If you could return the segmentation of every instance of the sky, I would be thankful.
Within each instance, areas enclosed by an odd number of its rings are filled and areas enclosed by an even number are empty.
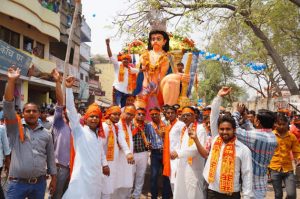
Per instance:
[[[118,30],[116,26],[114,26],[112,22],[114,17],[122,10],[127,9],[124,6],[128,5],[128,1],[122,0],[110,0],[106,1],[96,0],[82,0],[82,13],[85,17],[87,22],[91,29],[92,38],[92,42],[86,43],[91,46],[91,51],[92,55],[99,54],[105,55],[107,54],[106,50],[105,39],[110,37],[111,41],[111,48],[114,54],[116,54],[122,50],[122,47],[125,42],[126,36],[124,36],[121,38],[115,38],[114,36]],[[204,45],[208,41],[204,42],[205,32],[197,32],[195,33],[191,33],[191,38],[195,41],[197,46],[200,44]],[[171,29],[167,31],[172,31]]]
[[[121,38],[116,38],[113,36],[117,33],[118,29],[112,22],[114,17],[117,16],[117,13],[125,9],[128,5],[128,1],[122,0],[110,0],[106,1],[96,0],[82,0],[82,13],[85,17],[87,22],[91,29],[92,42],[86,43],[91,46],[91,51],[92,55],[99,54],[103,55],[107,55],[105,40],[107,38],[111,38],[111,48],[113,54],[118,54],[122,49],[123,44],[124,46],[126,35]],[[208,31],[203,28],[201,31],[190,33],[190,37],[194,40],[198,49],[204,50],[209,42],[209,38],[212,30]],[[185,63],[185,56],[182,63]],[[250,97],[254,93],[250,92]],[[169,31],[175,31],[173,30],[168,30]]]
[[[113,38],[114,34],[117,32],[117,28],[108,28],[113,26],[112,22],[114,16],[116,16],[118,11],[123,9],[125,4],[123,0],[110,0],[106,1],[96,0],[82,0],[82,13],[85,17],[87,22],[91,29],[92,38],[92,42],[86,43],[91,46],[91,50],[92,54],[107,54],[106,51],[105,39],[110,37],[111,41],[111,48],[114,54],[117,54],[122,48],[124,41],[118,38]]]

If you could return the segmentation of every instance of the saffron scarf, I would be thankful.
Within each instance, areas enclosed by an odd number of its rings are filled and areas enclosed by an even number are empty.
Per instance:
[[[180,139],[181,145],[182,143],[183,137],[185,132],[187,128],[186,125],[182,130]],[[192,126],[192,129],[191,130],[197,133],[197,122],[195,121]],[[192,146],[194,144],[194,140],[193,139],[189,137],[188,142],[188,147]],[[188,164],[191,165],[192,165],[193,158],[192,157],[188,157]]]
[[[175,119],[171,124],[166,127],[166,130],[164,138],[163,153],[163,175],[169,177],[171,174],[170,157],[170,143],[169,134],[171,130],[174,125],[178,120],[179,119]]]
[[[160,120],[159,129],[156,123],[152,122],[150,123],[155,131],[157,135],[158,135],[163,139],[165,132],[166,125],[161,121]]]
[[[136,120],[134,118],[134,128],[132,132],[133,137],[134,136],[138,133],[140,132],[145,146],[147,147],[148,146],[148,142],[146,137],[144,129],[145,129],[144,123],[142,124],[138,124]]]
[[[221,192],[230,193],[234,192],[234,181],[235,163],[235,159],[236,155],[235,146],[236,137],[234,137],[231,141],[226,144],[223,151],[222,158],[220,177],[220,190]],[[215,180],[215,176],[218,164],[218,162],[223,142],[222,138],[219,136],[216,140],[212,148],[212,153],[210,162],[210,166],[208,180],[209,183],[213,183]]]
[[[106,157],[107,161],[113,161],[114,159],[114,153],[115,137],[112,127],[114,125],[116,133],[116,137],[118,133],[118,129],[117,126],[113,124],[110,120],[106,120],[106,124],[108,125],[109,129],[108,135],[107,138],[107,150]]]
[[[125,134],[125,139],[128,146],[130,149],[130,139],[127,127],[125,119],[121,119],[122,127]]]
[[[137,76],[136,74],[131,72],[131,67],[127,67],[128,69],[128,84],[127,88],[128,92],[132,93],[131,92],[136,88],[136,82]],[[125,69],[124,65],[122,64],[120,64],[119,72],[118,76],[118,80],[119,82],[123,82],[124,81]]]

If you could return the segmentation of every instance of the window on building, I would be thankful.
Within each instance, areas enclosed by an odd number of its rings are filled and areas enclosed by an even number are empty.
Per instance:
[[[33,49],[33,40],[28,37],[24,36],[23,41],[23,50],[28,52],[31,53],[32,53]]]
[[[84,80],[83,75],[84,74],[80,73],[80,80]]]
[[[20,48],[20,34],[17,33],[6,28],[2,26],[0,26],[0,40],[2,40],[14,47],[16,48]]]
[[[34,49],[34,51],[33,51],[35,55],[41,58],[44,58],[44,51],[45,45],[39,42],[36,42],[36,47]]]
[[[89,79],[88,76],[85,76],[85,80],[88,84]]]

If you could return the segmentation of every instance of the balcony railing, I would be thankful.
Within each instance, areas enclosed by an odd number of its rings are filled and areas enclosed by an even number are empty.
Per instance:
[[[81,43],[80,46],[80,53],[81,57],[83,57],[85,61],[89,61],[89,60],[91,56],[90,50],[91,48],[90,46],[84,43]]]
[[[89,72],[90,68],[90,65],[86,62],[81,62],[80,64],[81,68],[88,72]]]
[[[0,12],[15,18],[23,21],[33,26],[43,33],[52,37],[58,40],[60,39],[60,14],[58,13],[52,12],[52,11],[48,9],[43,7],[37,0],[30,1],[26,0],[4,0],[6,1],[1,1]]]
[[[86,22],[85,19],[83,19],[81,25],[81,42],[91,42],[91,29]]]
[[[50,61],[54,62],[55,64],[56,62],[56,68],[58,71],[63,73],[64,71],[64,67],[63,69],[64,63],[64,61],[52,55],[50,55]],[[67,65],[69,69],[69,75],[71,75],[75,77],[77,79],[79,79],[79,75],[78,68],[68,63]]]

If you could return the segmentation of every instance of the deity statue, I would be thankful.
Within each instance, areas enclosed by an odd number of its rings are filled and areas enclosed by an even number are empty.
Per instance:
[[[157,19],[150,20],[151,30],[149,34],[148,43],[148,49],[140,56],[140,60],[138,66],[141,68],[142,74],[139,74],[137,82],[137,89],[134,91],[137,96],[135,106],[140,107],[146,108],[148,110],[156,106],[160,107],[165,104],[172,105],[176,104],[180,93],[180,82],[182,81],[189,82],[189,75],[185,75],[184,73],[179,73],[176,67],[169,63],[173,63],[171,62],[172,56],[168,53],[169,49],[169,37],[166,31],[166,19],[159,19],[155,18]]]

